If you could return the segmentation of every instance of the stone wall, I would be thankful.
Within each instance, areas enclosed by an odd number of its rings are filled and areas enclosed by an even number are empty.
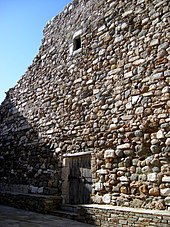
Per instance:
[[[1,204],[18,208],[26,210],[28,210],[36,212],[47,213],[51,212],[51,210],[55,210],[55,209],[59,208],[59,207],[61,203],[61,197],[45,195],[30,194],[26,193],[27,194],[22,193],[4,192],[0,192],[0,204]]]
[[[26,72],[14,88],[10,89],[0,108],[0,146],[1,178],[1,190],[12,191],[13,185],[17,185],[17,190],[43,194],[61,195],[62,180],[61,175],[63,154],[93,150],[92,158],[93,186],[92,199],[94,203],[102,203],[125,206],[142,207],[153,209],[169,209],[170,203],[170,135],[169,131],[170,127],[170,89],[169,85],[170,81],[169,14],[170,7],[168,0],[137,0],[125,1],[103,0],[75,0],[64,9],[64,11],[50,21],[44,29],[44,36],[39,52]]]
[[[169,211],[149,210],[138,208],[139,209],[134,208],[110,206],[104,205],[82,205],[79,210],[80,220],[90,224],[93,224],[97,226],[108,227],[169,227],[170,225]]]

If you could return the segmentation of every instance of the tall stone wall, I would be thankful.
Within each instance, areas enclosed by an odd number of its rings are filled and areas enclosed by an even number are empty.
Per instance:
[[[116,205],[136,206],[154,209],[168,209],[170,205],[170,130],[170,63],[169,32],[170,6],[168,0],[137,0],[125,1],[103,0],[75,0],[64,9],[64,11],[50,21],[44,29],[44,36],[39,52],[26,72],[14,88],[10,89],[0,108],[0,146],[1,178],[1,190],[9,190],[61,195],[61,184],[62,154],[88,151],[92,151],[93,192],[92,199],[94,203],[104,203]]]

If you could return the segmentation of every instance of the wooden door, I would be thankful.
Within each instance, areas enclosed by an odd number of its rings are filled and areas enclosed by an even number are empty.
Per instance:
[[[70,157],[69,164],[70,168],[69,179],[69,203],[72,204],[88,204],[90,201],[90,196],[92,189],[92,183],[91,164],[91,155],[87,154],[89,155],[78,156],[74,157]]]

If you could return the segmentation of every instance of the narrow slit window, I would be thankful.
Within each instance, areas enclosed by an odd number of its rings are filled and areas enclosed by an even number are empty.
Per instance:
[[[75,38],[74,37],[73,44],[73,50],[75,51],[81,48],[81,37],[79,36]]]

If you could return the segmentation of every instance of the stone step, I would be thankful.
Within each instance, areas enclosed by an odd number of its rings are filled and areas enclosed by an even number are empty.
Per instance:
[[[65,204],[63,205],[61,205],[60,208],[61,210],[71,212],[75,212],[76,213],[78,209],[78,206],[77,205]]]
[[[78,213],[69,211],[61,210],[54,210],[49,212],[51,213],[49,214],[61,217],[70,219],[74,220],[78,220],[79,218],[78,217]]]

